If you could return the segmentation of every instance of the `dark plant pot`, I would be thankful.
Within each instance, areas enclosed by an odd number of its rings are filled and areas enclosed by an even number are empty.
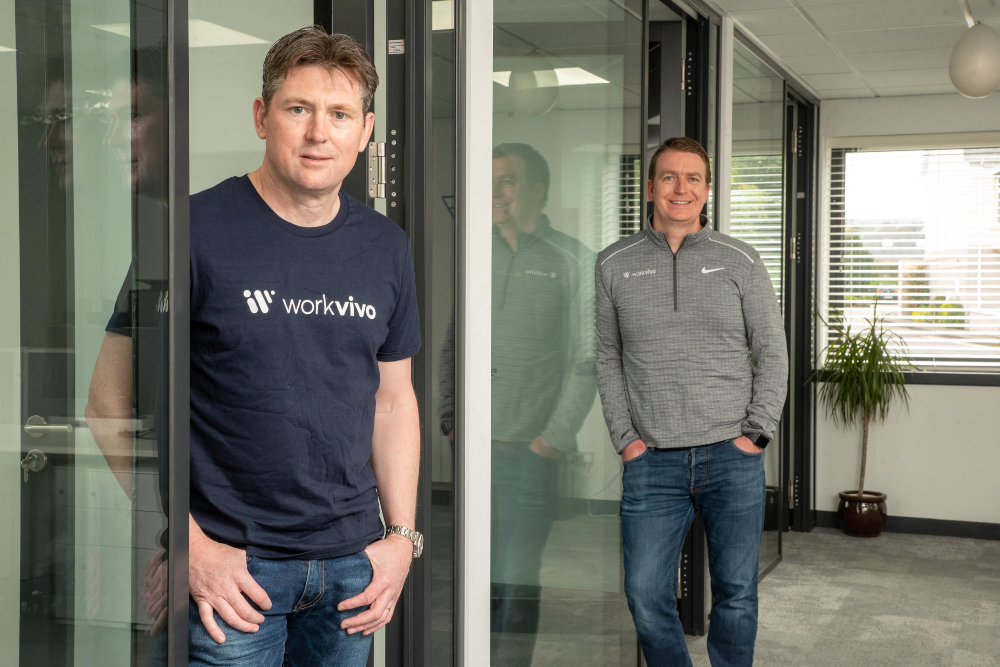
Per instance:
[[[838,516],[845,534],[856,537],[878,537],[881,533],[887,518],[886,494],[865,490],[863,499],[859,499],[857,491],[840,492],[840,503],[838,507]]]

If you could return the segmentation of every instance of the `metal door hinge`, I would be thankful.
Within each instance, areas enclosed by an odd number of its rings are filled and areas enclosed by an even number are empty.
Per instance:
[[[385,198],[386,180],[386,144],[381,142],[370,142],[368,152],[368,172],[369,196],[373,198]]]

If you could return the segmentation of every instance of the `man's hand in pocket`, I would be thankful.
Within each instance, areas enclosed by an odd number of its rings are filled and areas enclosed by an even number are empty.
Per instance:
[[[203,533],[191,517],[189,523],[189,566],[190,592],[197,605],[201,620],[209,634],[216,642],[223,643],[226,637],[214,619],[213,610],[228,624],[235,629],[244,632],[257,632],[265,617],[254,609],[243,596],[244,592],[260,609],[270,609],[271,602],[267,594],[248,573],[245,551],[213,541]]]

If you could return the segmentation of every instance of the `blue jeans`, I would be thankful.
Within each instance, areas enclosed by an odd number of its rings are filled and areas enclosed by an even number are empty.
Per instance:
[[[366,554],[362,552],[338,558],[310,560],[281,560],[248,557],[248,572],[268,594],[272,603],[271,609],[264,611],[251,604],[266,617],[256,633],[246,633],[235,630],[215,614],[215,620],[226,636],[225,643],[217,644],[204,628],[193,600],[189,604],[189,666],[274,667],[365,667],[372,643],[372,637],[357,633],[349,635],[339,627],[343,620],[367,610],[367,606],[341,612],[336,609],[339,603],[362,592],[372,580],[372,568]]]
[[[539,627],[541,594],[540,575],[543,554],[557,511],[560,464],[558,460],[546,458],[531,451],[528,443],[494,443],[492,451],[492,536],[491,585],[491,664],[500,667],[529,667],[532,662]]]
[[[741,451],[731,439],[708,446],[667,450],[649,450],[624,464],[621,510],[624,550],[625,592],[648,667],[688,667],[692,665],[677,610],[676,598],[679,553],[696,511],[700,512],[706,529],[713,601],[707,645],[712,667],[752,667],[758,616],[757,580],[765,501],[764,453],[752,454]]]

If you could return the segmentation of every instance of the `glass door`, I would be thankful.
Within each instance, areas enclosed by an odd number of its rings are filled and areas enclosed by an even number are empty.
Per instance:
[[[784,80],[743,44],[735,42],[733,57],[732,165],[730,235],[752,245],[759,253],[769,273],[788,325],[787,304],[783,268],[785,223],[783,206],[785,157],[784,152]],[[781,513],[782,501],[781,464],[786,448],[787,419],[783,419],[775,436],[773,445],[766,450],[765,469],[767,487],[764,526],[760,556],[761,571],[765,572],[779,562],[781,550]]]
[[[597,252],[640,228],[642,204],[644,53],[644,2],[523,2],[499,0],[493,3],[492,195],[472,204],[491,215],[490,255],[492,264],[491,363],[492,550],[490,588],[491,664],[504,667],[557,664],[584,666],[637,665],[639,647],[624,593],[620,515],[622,464],[610,442],[596,390],[593,275]]]
[[[0,227],[3,313],[0,329],[0,443],[0,502],[5,509],[0,525],[0,664],[45,667],[166,664],[169,579],[167,530],[168,356],[170,344],[168,317],[168,97],[165,5],[117,0],[4,0],[0,5],[0,183],[4,222]]]

